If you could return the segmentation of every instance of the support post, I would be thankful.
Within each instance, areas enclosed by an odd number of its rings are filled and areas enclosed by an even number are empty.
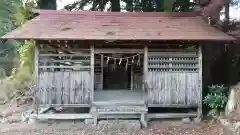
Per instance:
[[[37,43],[35,45],[35,53],[34,51],[35,55],[34,58],[35,64],[33,65],[35,65],[34,69],[35,67],[35,71],[34,73],[35,79],[36,89],[34,91],[34,95],[33,99],[34,97],[33,106],[36,113],[37,115],[38,113],[38,107],[39,101],[37,96],[37,92],[39,89],[39,47]]]
[[[101,91],[103,88],[103,78],[104,64],[104,57],[105,56],[101,55]]]
[[[198,71],[199,77],[199,96],[198,111],[198,118],[201,118],[202,114],[202,84],[203,86],[202,81],[202,67],[203,69],[202,64],[202,46],[200,45],[198,45],[198,58],[199,72]]]
[[[91,71],[90,69],[91,81],[91,99],[90,97],[92,103],[94,99],[94,45],[91,45],[90,48],[90,63],[91,67],[90,65]]]
[[[144,69],[143,74],[143,80],[144,78],[143,82],[143,86],[142,87],[144,92],[146,88],[145,84],[147,81],[148,67],[148,46],[145,45],[144,48],[144,64],[143,67],[144,67],[143,71]]]
[[[133,63],[131,66],[131,90],[133,90],[134,77],[133,67]]]

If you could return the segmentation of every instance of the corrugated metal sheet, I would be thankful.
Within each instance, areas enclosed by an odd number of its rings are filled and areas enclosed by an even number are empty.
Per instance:
[[[210,26],[203,21],[200,16],[198,16],[194,13],[168,13],[146,12],[126,12],[122,13],[118,12],[103,12],[81,11],[41,11],[39,16],[28,22],[21,27],[2,37],[2,38],[7,39],[28,39],[57,40],[233,40],[234,38]]]

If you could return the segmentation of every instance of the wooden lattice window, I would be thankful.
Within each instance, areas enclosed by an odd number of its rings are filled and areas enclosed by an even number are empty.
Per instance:
[[[40,50],[39,59],[39,67],[40,71],[75,71],[86,70],[90,70],[90,53],[89,51],[87,52],[80,51],[71,53],[58,53],[44,52],[43,54],[42,50]]]
[[[181,51],[183,52],[178,51],[180,52],[149,52],[148,61],[148,70],[151,71],[163,71],[169,72],[167,71],[184,72],[194,72],[198,71],[198,60],[197,56],[198,56],[196,51],[187,52]]]

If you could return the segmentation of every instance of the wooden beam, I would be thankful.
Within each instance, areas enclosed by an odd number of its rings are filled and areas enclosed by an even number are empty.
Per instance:
[[[47,62],[58,63],[65,62],[78,63],[90,63],[90,60],[74,60],[68,59],[70,60],[66,59],[65,60],[63,59],[57,59],[59,60],[53,59],[40,59],[40,62]]]
[[[118,111],[115,112],[113,111],[106,112],[108,111],[104,112],[97,112],[98,115],[115,115],[120,114],[124,115],[129,114],[140,114],[143,112],[131,111],[125,111],[127,112],[123,111],[124,112]]]
[[[157,69],[197,69],[200,67],[196,66],[161,66],[149,65],[148,68]]]
[[[40,104],[39,107],[44,107],[42,108],[49,107],[54,107],[52,108],[57,107],[58,107],[69,108],[67,107],[72,108],[86,107],[90,107],[90,105],[88,104],[53,104],[47,105],[49,104],[45,105],[47,104]]]
[[[197,108],[198,107],[197,103],[196,105],[192,104],[187,105],[189,104],[148,104],[148,107],[156,108],[154,107],[159,108]]]
[[[67,69],[65,68],[72,69],[88,69],[92,66],[39,66],[39,69],[44,69],[42,68],[48,69],[50,68],[57,69],[55,68],[60,69]]]
[[[173,52],[175,53],[171,52],[163,52],[159,53],[159,52],[154,53],[156,52],[152,52],[148,55],[151,57],[152,56],[167,57],[182,57],[186,58],[184,57],[191,58],[197,58],[197,53],[187,53],[181,52],[183,53],[179,53]]]
[[[129,101],[117,102],[111,101],[113,102],[103,101],[96,101],[92,103],[92,106],[100,106],[98,107],[102,106],[106,106],[104,107],[111,106],[144,106],[145,105],[145,101],[143,100],[139,101]]]
[[[148,119],[162,118],[166,119],[167,118],[183,118],[196,117],[197,115],[197,113],[148,113],[147,116]]]
[[[110,49],[95,49],[95,53],[110,53],[108,54],[117,53],[143,53],[143,50],[141,49],[122,49],[116,48],[112,48]]]
[[[89,54],[83,53],[77,53],[73,54],[40,54],[40,57],[61,57],[65,56],[72,57],[85,56],[91,56]]]
[[[33,116],[40,120],[46,120],[55,119],[64,120],[68,120],[83,119],[91,119],[93,118],[91,114],[87,113],[83,114],[39,114],[35,116]]]
[[[159,63],[177,63],[186,64],[184,63],[189,64],[198,64],[198,60],[196,57],[196,60],[149,60],[149,62],[153,62],[154,64],[154,62]]]

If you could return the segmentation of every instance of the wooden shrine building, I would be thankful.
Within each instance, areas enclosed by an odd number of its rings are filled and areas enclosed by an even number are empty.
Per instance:
[[[49,106],[69,108],[71,107],[80,108],[86,107],[91,109],[87,114],[74,113],[74,114],[61,113],[53,115],[37,113],[36,118],[75,119],[93,119],[96,125],[99,118],[139,118],[144,126],[146,126],[146,119],[157,118],[186,117],[199,118],[202,114],[202,46],[206,44],[210,44],[214,42],[225,43],[235,39],[217,30],[206,23],[199,16],[194,13],[177,13],[135,12],[104,12],[82,11],[60,11],[42,10],[39,15],[25,24],[2,37],[2,39],[31,40],[36,40],[35,63],[36,78],[35,105],[38,108]],[[195,112],[173,113],[150,113],[149,108],[195,108]]]

